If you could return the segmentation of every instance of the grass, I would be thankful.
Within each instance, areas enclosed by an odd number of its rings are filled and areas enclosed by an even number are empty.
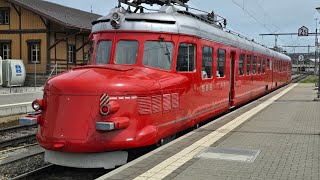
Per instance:
[[[314,75],[311,75],[309,76],[305,79],[301,82],[303,83],[317,83],[318,81],[318,76]]]

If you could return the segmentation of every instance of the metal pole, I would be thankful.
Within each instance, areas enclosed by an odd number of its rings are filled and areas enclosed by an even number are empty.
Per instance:
[[[36,79],[36,61],[34,61],[34,80],[35,82],[34,87],[34,91],[36,91],[36,82],[37,84]]]
[[[318,94],[317,98],[320,99],[320,66],[319,66],[318,71]],[[320,63],[320,59],[318,64],[318,66]]]
[[[316,75],[317,71],[316,72],[317,68],[317,60],[316,62],[317,56],[317,51],[318,39],[317,34],[318,36],[318,18],[316,18],[316,31],[315,46],[316,50],[315,51],[315,70],[314,74]]]

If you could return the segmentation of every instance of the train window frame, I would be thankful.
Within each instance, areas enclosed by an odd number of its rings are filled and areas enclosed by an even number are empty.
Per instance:
[[[177,55],[176,66],[176,71],[179,72],[183,72],[181,73],[186,72],[184,73],[191,72],[196,72],[196,66],[197,50],[197,45],[193,43],[184,42],[180,42],[182,43],[179,43]],[[187,69],[183,69],[181,70],[182,67],[178,66],[179,64],[179,55],[181,56],[180,52],[181,53],[180,49],[181,45],[188,45],[188,59],[187,66],[185,67],[185,62],[183,62],[184,66],[183,68],[185,68],[187,67]],[[193,68],[194,69],[190,68],[190,55],[189,55],[190,53],[189,46],[192,45],[194,49],[193,60]]]
[[[202,46],[202,59],[201,63],[202,61],[201,70],[201,75],[202,79],[213,79],[213,65],[214,59],[213,61],[214,53],[214,48],[209,46]],[[207,60],[211,59],[211,61],[208,61],[204,62],[204,49],[207,48],[209,49],[209,54],[207,54]],[[206,69],[207,67],[211,67],[210,70],[209,74]],[[210,55],[210,49],[211,51],[211,58]],[[211,64],[208,66],[206,65]],[[205,68],[204,70],[202,69]],[[204,65],[205,63],[205,67]]]
[[[262,61],[262,74],[265,74],[266,72],[266,58],[263,58]]]
[[[113,47],[113,41],[109,39],[102,39],[104,40],[99,40],[96,45],[95,55],[94,59],[94,63],[95,65],[103,65],[110,64],[111,60],[112,51]],[[111,42],[110,49],[109,58],[105,60],[107,61],[104,63],[100,63],[98,64],[97,61],[97,56],[99,51],[100,43],[103,42]],[[107,52],[105,51],[100,51],[103,52]]]
[[[241,53],[239,56],[239,66],[238,70],[239,72],[238,71],[239,76],[244,76],[245,72],[245,54]],[[241,63],[242,65],[242,72],[241,69]]]
[[[251,72],[252,66],[252,56],[251,55],[247,55],[246,62],[246,75],[251,75],[252,71]],[[248,66],[248,64],[249,65],[249,69]],[[249,61],[249,64],[248,63]]]
[[[258,73],[256,74],[261,74],[262,70],[261,72],[262,58],[260,57],[258,57],[257,68],[258,68],[257,71]]]
[[[172,70],[173,62],[173,58],[174,60],[173,55],[174,55],[175,43],[172,41],[163,41],[151,40],[147,40],[144,42],[143,51],[142,60],[142,64],[147,67],[151,67],[154,68],[168,71]],[[167,68],[163,67],[158,67],[150,65],[145,63],[146,47],[146,43],[150,43],[148,42],[157,42],[161,44],[162,43],[163,43],[162,46],[163,44],[163,49],[166,49],[164,50],[169,52],[165,52],[170,54],[170,67]],[[170,45],[168,44],[172,45],[172,47],[167,45]],[[168,55],[166,54],[165,54],[163,55]]]
[[[219,48],[217,51],[217,62],[216,77],[219,78],[223,78],[226,76],[225,72],[226,72],[225,68],[226,70],[226,65],[227,51],[224,49]],[[224,57],[223,62],[222,59],[220,57],[222,56],[219,56],[223,54],[220,54],[220,52],[225,52],[223,53],[224,55]],[[221,71],[220,67],[222,67],[223,73],[222,71],[223,75],[222,77],[220,71],[220,69]],[[221,65],[221,61],[222,62],[224,63],[222,65],[224,66],[219,66]]]
[[[267,59],[266,62],[266,70],[269,70],[270,68],[270,59]]]
[[[253,56],[252,69],[252,74],[255,75],[257,74],[257,56]]]
[[[118,40],[115,46],[115,47],[114,64],[121,65],[133,65],[137,64],[138,56],[139,56],[140,42],[137,40],[129,40],[121,39],[119,40]],[[136,55],[135,62],[133,63],[129,63],[117,62],[117,59],[119,54],[123,54],[124,53],[119,53],[118,51],[119,43],[121,43],[122,42],[136,42]],[[126,47],[127,48],[123,48],[128,52],[129,49],[132,50],[131,46],[130,48]],[[122,60],[125,58],[121,58]]]

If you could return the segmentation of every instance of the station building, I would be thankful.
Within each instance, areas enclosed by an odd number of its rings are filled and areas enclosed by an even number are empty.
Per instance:
[[[42,78],[44,82],[51,72],[57,73],[62,72],[73,67],[86,63],[86,55],[91,46],[91,42],[89,36],[91,29],[91,22],[96,20],[102,16],[95,14],[71,8],[45,1],[39,0],[0,0],[0,54],[3,59],[22,59],[26,68],[27,74],[26,84],[33,84],[34,74],[36,73],[40,83]]]

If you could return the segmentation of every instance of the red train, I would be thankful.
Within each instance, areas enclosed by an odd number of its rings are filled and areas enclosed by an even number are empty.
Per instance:
[[[160,143],[179,132],[194,126],[207,119],[265,94],[291,82],[291,59],[287,56],[269,49],[254,42],[225,31],[221,27],[213,14],[207,16],[195,15],[187,11],[180,11],[169,3],[185,3],[180,1],[171,0],[168,4],[163,4],[158,13],[130,13],[120,6],[114,9],[106,16],[94,22],[91,37],[94,43],[94,48],[90,65],[76,68],[49,79],[45,86],[43,99],[34,101],[33,107],[38,112],[20,120],[22,124],[39,124],[37,139],[40,145],[46,150],[45,159],[51,163],[66,166],[89,168],[101,167],[106,168],[112,168],[127,162],[128,150]],[[137,11],[143,10],[137,1],[133,1],[128,5],[137,7]]]

